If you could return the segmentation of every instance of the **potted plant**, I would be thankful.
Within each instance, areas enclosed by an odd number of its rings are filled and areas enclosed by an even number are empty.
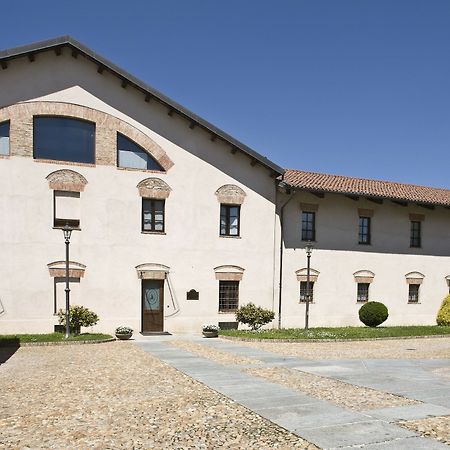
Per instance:
[[[202,328],[202,333],[204,337],[210,338],[214,337],[218,337],[218,335],[219,327],[216,325],[204,325]]]
[[[131,338],[134,330],[129,327],[125,326],[120,326],[116,328],[115,333],[116,338],[120,340],[127,340]]]

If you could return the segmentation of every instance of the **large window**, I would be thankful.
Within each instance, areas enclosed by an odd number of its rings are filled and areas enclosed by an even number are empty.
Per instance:
[[[371,243],[371,218],[369,217],[359,217],[359,241],[358,239],[359,244],[368,245]]]
[[[62,117],[35,116],[34,121],[33,148],[33,156],[37,159],[43,159],[84,163],[95,163],[95,124],[87,121],[72,118]]]
[[[141,147],[120,133],[117,133],[117,161],[118,167],[127,168],[164,171],[164,169]]]
[[[231,205],[221,204],[220,215],[220,236],[240,236],[240,205]]]
[[[419,221],[411,221],[410,232],[410,247],[418,248],[421,247],[421,222]]]
[[[302,211],[302,240],[307,241],[315,241],[315,212]]]
[[[54,222],[53,226],[56,228],[61,228],[68,224],[72,228],[80,228],[80,192],[58,191],[54,190]]]
[[[365,302],[369,301],[369,291],[370,283],[358,283],[357,286],[357,302]]]
[[[300,284],[300,295],[299,299],[301,303],[306,302],[308,294],[307,283],[306,281],[301,281]],[[310,280],[309,287],[309,302],[313,302],[314,282]]]
[[[142,231],[153,232],[164,232],[165,228],[165,200],[148,199],[142,198]]]
[[[219,281],[219,312],[233,312],[237,310],[239,302],[239,281]]]
[[[0,155],[9,155],[9,143],[10,125],[10,121],[6,122],[0,123]]]

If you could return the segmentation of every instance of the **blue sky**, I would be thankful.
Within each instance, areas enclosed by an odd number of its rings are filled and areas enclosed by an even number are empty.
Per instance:
[[[67,2],[43,0],[39,2],[2,0],[2,13],[8,13],[0,28],[0,49],[8,48],[68,33],[86,45],[284,167],[361,177],[383,179],[450,188],[450,0],[209,0],[85,1]]]

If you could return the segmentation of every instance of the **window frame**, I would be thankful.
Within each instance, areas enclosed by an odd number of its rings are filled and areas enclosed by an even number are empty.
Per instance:
[[[150,198],[142,197],[141,206],[141,233],[161,234],[165,234],[166,226],[166,212],[165,214],[166,204],[165,199]],[[151,229],[144,229],[144,202],[150,202],[152,219],[151,224]],[[162,230],[156,230],[155,227],[156,227],[155,212],[156,211],[155,204],[157,202],[162,202]]]
[[[371,217],[367,216],[359,216],[358,225],[358,244],[361,245],[371,245]]]
[[[8,152],[6,153],[0,153],[0,157],[6,157],[11,155],[11,122],[8,118],[8,120],[0,121],[0,128],[2,125],[6,125],[7,126],[8,138]]]
[[[236,238],[241,236],[241,226],[240,228],[241,221],[240,217],[241,217],[241,204],[235,204],[221,203],[220,206],[219,230],[219,236],[224,237],[232,237]],[[230,212],[231,208],[237,208],[237,234],[231,234],[231,223],[230,216],[231,218]],[[222,209],[226,209],[225,220],[225,231],[226,232],[222,233],[222,219],[223,215],[222,213]]]
[[[239,307],[239,299],[240,281],[236,280],[219,280],[219,298],[218,313],[229,313],[233,314]],[[225,291],[222,288],[228,287],[234,287],[232,291],[229,292],[236,292],[235,304],[235,308],[224,307],[224,303],[226,302],[230,303],[230,299],[221,297]]]
[[[409,284],[408,287],[408,303],[411,303],[416,304],[420,302],[420,284]],[[411,293],[412,287],[414,287],[414,289],[416,292]]]
[[[366,303],[369,301],[370,295],[370,283],[367,283],[357,282],[357,303]],[[362,297],[361,299],[362,295],[360,292],[360,286],[366,286],[366,289],[365,287],[363,288],[366,292],[366,294],[363,299]]]
[[[302,210],[301,221],[301,240],[304,241],[312,241],[312,242],[316,241],[316,211]],[[308,224],[312,224],[312,229],[310,230],[304,227]],[[313,220],[304,220],[309,218],[310,216]]]
[[[299,303],[306,303],[307,295],[307,281],[300,281],[299,292]],[[310,280],[309,285],[310,283],[310,296],[309,303],[313,303],[314,301],[314,288],[315,282]]]
[[[96,164],[96,158],[97,154],[96,143],[97,131],[96,122],[82,118],[77,117],[73,116],[57,115],[37,114],[33,116],[33,159],[37,160],[46,161],[56,161],[71,164],[89,165],[91,166]],[[62,159],[58,159],[50,158],[46,157],[36,156],[36,119],[61,119],[70,120],[87,124],[92,125],[93,130],[92,139],[92,161],[87,162],[83,161],[77,161]]]
[[[142,146],[132,139],[126,135],[118,131],[116,133],[116,167],[120,169],[137,170],[155,172],[165,172],[165,169],[161,165],[157,159]],[[135,145],[140,152],[146,155],[147,158],[146,163],[146,167],[144,168],[125,166],[120,166],[119,150],[120,152],[119,143],[120,138],[130,141],[134,145]],[[149,162],[153,161],[157,168],[149,167]],[[133,152],[130,150],[126,150],[124,151]]]
[[[81,217],[78,219],[65,219],[56,217],[58,208],[57,207],[57,199],[61,193],[66,194],[73,194],[68,196],[76,198],[81,202],[81,193],[79,192],[71,191],[53,190],[53,229],[63,229],[67,224],[71,229],[81,231]]]
[[[421,248],[422,246],[422,222],[417,220],[410,220],[410,248]],[[414,228],[416,224],[417,228]]]

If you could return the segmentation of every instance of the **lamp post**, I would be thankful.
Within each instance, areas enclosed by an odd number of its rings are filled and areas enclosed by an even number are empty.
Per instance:
[[[65,241],[66,254],[65,267],[65,279],[66,283],[65,292],[66,301],[65,310],[65,316],[66,324],[65,339],[69,338],[70,334],[70,321],[69,308],[70,304],[69,300],[70,296],[69,277],[69,250],[70,240],[72,229],[67,222],[66,225],[62,228]]]
[[[308,330],[309,326],[309,314],[310,292],[310,261],[313,248],[313,243],[310,241],[308,241],[305,247],[307,258],[307,270],[306,293],[306,297],[305,320],[305,330]]]

